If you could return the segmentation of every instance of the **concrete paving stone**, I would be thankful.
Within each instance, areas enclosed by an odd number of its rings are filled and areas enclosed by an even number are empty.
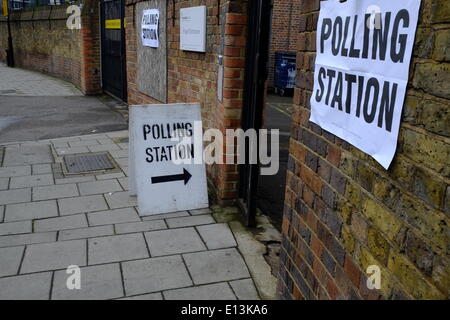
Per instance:
[[[115,192],[111,194],[105,194],[104,196],[108,204],[111,209],[123,208],[128,207],[137,206],[137,197],[132,197],[130,196],[128,191],[123,191],[125,192]]]
[[[259,300],[260,298],[258,294],[252,279],[245,279],[241,280],[231,281],[230,284],[234,292],[239,300]]]
[[[9,180],[11,179],[7,178],[0,178],[0,190],[4,190],[8,189],[9,185]]]
[[[127,297],[119,299],[117,300],[139,300],[143,301],[148,300],[163,300],[162,294],[160,293],[154,293],[150,294],[140,295],[135,296]]]
[[[166,257],[154,258],[149,259],[125,262],[122,263],[124,282],[126,295],[136,295],[161,291],[166,290],[191,286],[192,282],[184,264],[180,256],[170,256]]]
[[[33,221],[30,220],[26,221],[21,221],[5,223],[1,223],[0,226],[0,236],[5,235],[19,234],[30,233],[32,232],[32,222]]]
[[[0,177],[9,177],[24,176],[31,175],[31,167],[32,166],[29,165],[25,166],[13,166],[5,167],[7,166],[0,167]]]
[[[112,224],[116,224],[120,223],[141,221],[134,208],[126,208],[122,209],[117,209],[97,212],[88,214],[88,220],[90,226],[94,226]]]
[[[224,281],[234,280],[251,277],[242,257],[236,249],[224,249],[222,250],[206,251],[197,253],[183,254],[188,269],[196,285]]]
[[[25,188],[23,189],[19,189],[0,191],[0,205],[11,204],[27,202],[31,201],[31,189],[29,188]]]
[[[118,131],[110,132],[106,133],[106,136],[110,138],[119,138],[128,137],[128,130],[120,130],[122,131]]]
[[[12,177],[11,180],[10,185],[10,189],[14,189],[30,187],[42,186],[53,185],[54,183],[52,174],[38,174],[40,175],[35,175],[16,177]]]
[[[47,174],[52,173],[52,171],[51,164],[35,164],[33,165],[32,166],[32,174],[34,175],[43,174]]]
[[[194,228],[182,228],[184,229],[164,230],[160,231],[146,232],[145,235],[149,248],[152,257],[167,255],[171,255],[206,250],[205,246]]]
[[[52,141],[52,143],[55,149],[59,149],[68,148],[69,146],[68,142],[66,141]]]
[[[195,215],[200,215],[211,214],[212,212],[213,211],[209,208],[205,208],[203,209],[189,210],[189,213],[194,216]]]
[[[95,140],[97,140],[99,144],[105,145],[114,144],[114,141],[111,139],[106,137],[104,138],[99,138]]]
[[[129,144],[127,143],[118,143],[117,145],[123,150],[128,150],[129,148]]]
[[[129,260],[148,258],[149,256],[144,237],[140,232],[136,234],[131,234],[94,238],[88,239],[89,254],[88,259],[90,265]]]
[[[45,218],[54,217],[58,216],[58,211],[55,199],[49,201],[45,201],[31,202],[15,204],[7,205],[5,211],[5,222],[25,220],[29,220]]]
[[[129,191],[129,178],[127,177],[122,177],[124,178],[119,178],[118,180],[120,184],[124,190]]]
[[[20,273],[20,274],[61,269],[65,269],[69,266],[73,265],[82,266],[86,266],[86,240],[72,240],[70,241],[63,241],[59,242],[35,244],[27,246]]]
[[[155,220],[166,219],[179,217],[183,217],[190,216],[188,212],[186,211],[179,211],[177,212],[164,214],[156,215],[143,216],[142,219],[142,220],[146,221]],[[138,213],[139,212],[139,208],[137,208]]]
[[[58,231],[61,230],[81,228],[88,227],[87,219],[85,214],[76,214],[78,215],[73,215],[61,217],[39,220],[34,221],[34,232]]]
[[[202,215],[198,216],[182,217],[177,218],[167,219],[167,223],[170,229],[171,228],[178,228],[182,227],[193,226],[209,224],[215,223],[215,221],[211,215]]]
[[[33,201],[54,199],[74,197],[79,195],[78,190],[76,184],[60,184],[62,185],[57,185],[37,187],[33,187]]]
[[[51,300],[103,300],[119,298],[124,296],[122,280],[119,264],[112,264],[96,266],[91,266],[80,268],[80,281],[81,288],[78,290],[71,290],[67,288],[67,281],[69,274],[64,270],[55,272],[53,282]]]
[[[67,240],[90,238],[114,235],[114,229],[113,225],[107,225],[105,226],[91,227],[85,228],[65,230],[60,231],[59,234],[58,240],[62,241]]]
[[[27,165],[34,164],[53,163],[53,157],[50,149],[50,145],[15,145],[6,147],[4,156],[3,165],[8,166]]]
[[[237,245],[233,235],[229,227],[226,223],[222,224],[218,224],[206,225],[197,227],[198,232],[199,230],[200,235],[205,242],[209,250],[236,247]]]
[[[0,236],[0,247],[8,247],[22,245],[51,242],[56,241],[57,232],[49,232],[47,233],[33,233],[13,235],[4,236]]]
[[[85,195],[102,194],[112,192],[123,191],[120,185],[116,179],[111,179],[113,180],[107,180],[88,182],[80,183],[78,184],[80,192],[81,195]]]
[[[120,149],[121,150],[114,150],[110,151],[111,156],[114,158],[125,158],[129,157],[129,152],[128,150],[124,150]]]
[[[89,151],[92,152],[100,152],[114,150],[120,150],[120,147],[116,144],[104,144],[106,145],[102,145],[88,146]]]
[[[23,254],[24,246],[0,248],[0,277],[10,276],[19,274],[18,272]],[[0,286],[0,291],[2,290]]]
[[[83,146],[84,147],[58,148],[55,149],[58,155],[61,156],[74,154],[83,153],[88,153],[89,151],[87,147]]]
[[[219,283],[208,285],[199,286],[179,289],[174,290],[164,291],[163,294],[166,300],[236,300],[236,297],[230,287],[226,282],[222,282],[224,283]]]
[[[117,158],[115,159],[116,161],[120,166],[121,167],[128,167],[129,165],[128,157],[126,158]]]
[[[155,220],[151,221],[143,221],[127,223],[117,224],[115,226],[116,233],[119,234],[133,233],[149,231],[156,230],[167,229],[167,227],[164,221],[165,220]]]
[[[0,280],[0,300],[49,300],[52,272],[46,272],[44,273],[40,273],[10,277],[2,278]]]
[[[62,215],[70,215],[80,213],[86,213],[107,210],[108,206],[103,196],[101,195],[94,195],[90,196],[86,196],[70,198],[59,199],[58,202],[60,213]]]
[[[82,140],[80,141],[76,141],[68,142],[69,146],[72,147],[77,147],[88,146],[99,145],[98,141],[96,140]]]
[[[95,181],[95,176],[90,175],[92,176],[86,175],[88,176],[81,176],[77,177],[65,178],[55,179],[55,184],[69,184],[85,182]]]
[[[99,180],[106,180],[120,178],[125,177],[124,173],[122,172],[116,172],[118,173],[113,173],[98,175],[96,175],[96,179]]]
[[[47,141],[50,141],[52,144],[57,143],[66,142],[75,141],[79,141],[81,140],[79,136],[75,136],[71,137],[66,137],[51,139]]]
[[[79,136],[80,140],[91,140],[104,139],[108,138],[106,134],[102,133],[94,133],[96,134],[92,134]]]

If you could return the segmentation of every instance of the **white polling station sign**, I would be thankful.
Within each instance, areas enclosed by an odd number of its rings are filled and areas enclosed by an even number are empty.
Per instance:
[[[317,53],[314,78],[314,87],[311,99],[311,121],[370,155],[388,170],[396,151],[398,135],[408,79],[409,71],[421,0],[348,0],[342,3],[338,0],[321,1],[321,6],[317,29]]]
[[[202,129],[200,107],[198,103],[185,103],[181,104],[166,104],[135,106],[130,107],[130,195],[138,195],[139,214],[143,216],[186,210],[199,209],[208,207],[208,201],[205,164],[202,160],[203,154]]]
[[[159,23],[160,13],[158,9],[148,9],[143,11],[141,26],[141,33],[142,45],[155,48],[159,48],[159,33],[158,29],[159,27]]]

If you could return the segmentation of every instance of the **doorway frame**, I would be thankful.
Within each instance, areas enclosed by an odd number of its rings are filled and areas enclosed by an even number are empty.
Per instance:
[[[263,122],[263,115],[268,75],[269,54],[271,38],[271,33],[272,1],[264,0],[253,0],[248,2],[248,16],[245,69],[243,103],[241,118],[241,128],[245,131],[250,129],[261,130]],[[244,216],[247,227],[256,227],[256,194],[260,172],[259,157],[259,136],[258,138],[258,159],[257,164],[249,164],[249,144],[246,140],[246,152],[247,158],[245,164],[239,165],[239,185],[238,204]]]

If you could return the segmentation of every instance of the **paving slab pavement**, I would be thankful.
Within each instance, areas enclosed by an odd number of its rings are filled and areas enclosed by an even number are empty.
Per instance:
[[[0,143],[45,139],[104,132],[127,129],[128,106],[105,95],[95,96],[85,96],[76,88],[71,83],[40,73],[18,68],[9,68],[0,62]],[[101,149],[103,144],[110,142],[110,138],[108,137],[103,140],[92,139],[92,141],[84,142],[75,141],[71,144],[66,141],[55,145],[59,148],[69,147],[80,148],[87,148],[91,142],[100,146],[92,145],[93,148]],[[21,159],[6,159],[6,164],[13,160],[19,165]],[[35,159],[41,163],[45,162]]]
[[[0,163],[0,299],[91,299],[95,300],[112,299],[158,300],[163,299],[259,299],[258,291],[228,223],[217,223],[210,209],[183,211],[140,218],[135,197],[128,196],[127,157],[128,153],[127,130],[112,132],[10,144],[4,150],[4,159],[10,159]],[[100,150],[109,153],[118,164],[114,170],[74,175],[67,174],[62,168],[64,154],[83,152],[93,153]],[[66,271],[73,265],[80,267],[81,288],[71,290],[67,285],[71,273]]]

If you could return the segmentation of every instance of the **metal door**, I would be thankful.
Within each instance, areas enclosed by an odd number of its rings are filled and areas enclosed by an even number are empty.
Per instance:
[[[125,38],[124,11],[124,6],[125,0],[103,0],[101,3],[101,38],[102,60],[102,84],[103,90],[124,101],[127,99],[126,78]]]
[[[248,2],[248,34],[247,39],[244,93],[243,102],[242,121],[241,125],[243,130],[254,129],[258,130],[261,129],[263,112],[264,107],[265,87],[268,76],[268,62],[270,41],[271,23],[271,10],[272,6],[271,1],[263,0],[253,0]],[[258,180],[260,169],[258,164],[250,164],[246,164],[239,167],[239,205],[245,216],[247,225],[250,227],[255,227],[256,207],[256,195]],[[246,155],[249,154],[247,145]]]

